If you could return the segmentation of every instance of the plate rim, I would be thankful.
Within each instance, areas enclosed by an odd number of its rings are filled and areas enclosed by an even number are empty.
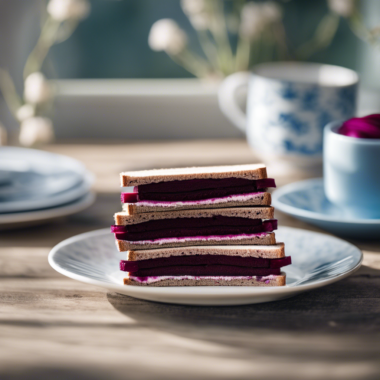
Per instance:
[[[37,203],[37,206],[26,207],[24,206],[15,208],[15,205],[21,203],[17,201],[7,202],[2,202],[5,204],[13,204],[13,208],[0,211],[0,216],[13,213],[18,213],[24,210],[31,211],[35,211],[47,208],[57,207],[74,201],[89,192],[94,182],[95,178],[94,174],[90,172],[82,162],[72,157],[61,154],[48,151],[30,148],[7,146],[1,148],[1,150],[17,156],[24,155],[40,156],[42,160],[50,157],[54,157],[57,160],[66,162],[75,172],[82,177],[82,182],[73,188],[69,189],[63,194],[56,195],[49,200],[49,203],[43,204],[43,200],[31,201],[30,202]],[[59,201],[59,198],[66,198],[62,201]],[[68,199],[67,193],[71,193]],[[26,201],[22,201],[23,204]]]
[[[46,209],[38,210],[32,210],[25,212],[14,213],[4,214],[0,214],[0,227],[4,225],[16,223],[33,222],[35,221],[52,219],[69,215],[80,211],[88,207],[94,203],[96,197],[94,191],[88,191],[87,193],[72,201],[59,206]]]
[[[284,195],[310,187],[313,184],[323,184],[323,178],[321,177],[319,178],[315,178],[299,181],[289,184],[283,186],[275,190],[272,194],[272,203],[275,208],[283,212],[288,214],[306,218],[313,220],[318,220],[342,224],[357,224],[368,225],[366,224],[376,225],[380,224],[380,219],[339,219],[325,214],[312,211],[305,210],[297,207],[285,204],[280,201],[280,197]]]
[[[87,170],[85,165],[80,161],[72,157],[62,154],[48,151],[48,150],[37,149],[21,147],[13,146],[2,146],[1,149],[3,151],[8,151],[31,152],[31,154],[43,155],[50,156],[54,156],[63,160],[70,161],[73,166],[77,166],[81,173],[84,174]]]
[[[55,208],[69,203],[74,201],[84,196],[90,191],[95,180],[95,176],[89,171],[85,171],[83,174],[82,183],[75,187],[52,197],[43,205],[44,200],[40,199],[35,201],[30,201],[30,202],[35,204],[29,207],[25,207],[25,203],[29,201],[22,201],[3,202],[9,204],[13,204],[13,209],[9,210],[0,210],[0,216],[4,216],[10,214],[14,214],[19,213],[23,211],[29,212],[36,211],[41,211],[45,209],[51,208]]]
[[[195,296],[200,298],[205,297],[222,297],[226,295],[222,290],[228,288],[233,288],[241,291],[234,296],[255,295],[272,295],[277,294],[282,295],[295,294],[306,291],[326,286],[341,280],[349,276],[355,272],[361,267],[363,260],[363,253],[359,248],[343,239],[326,234],[287,226],[282,226],[282,228],[301,231],[316,235],[326,235],[327,237],[339,240],[354,247],[360,254],[360,258],[357,264],[349,270],[335,277],[325,280],[321,280],[307,284],[302,284],[294,286],[288,285],[281,287],[212,287],[202,287],[203,293],[196,294]],[[103,228],[79,234],[66,239],[54,246],[49,253],[48,257],[48,261],[51,267],[59,273],[65,276],[81,282],[116,291],[124,289],[131,289],[134,294],[138,297],[138,295],[160,294],[164,291],[165,296],[178,295],[178,289],[183,289],[198,288],[200,287],[141,287],[137,286],[108,283],[102,281],[91,279],[85,276],[74,273],[61,267],[55,262],[54,257],[58,254],[60,249],[70,244],[87,238],[92,236],[96,236],[110,233],[109,228]],[[206,292],[209,288],[216,289],[220,289],[219,293]],[[186,295],[186,291],[182,292]],[[131,293],[130,296],[135,297]]]

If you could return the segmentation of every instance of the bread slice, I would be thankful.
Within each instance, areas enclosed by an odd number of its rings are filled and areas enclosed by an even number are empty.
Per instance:
[[[232,277],[224,276],[210,276],[198,277],[186,276],[176,277],[162,276],[162,280],[156,277],[156,281],[150,283],[137,281],[133,278],[124,278],[124,285],[142,286],[161,287],[184,286],[258,286],[262,287],[281,286],[285,286],[286,282],[286,274],[282,271],[280,275],[258,276],[236,276]]]
[[[119,212],[114,215],[115,223],[117,225],[129,225],[147,222],[153,220],[173,219],[180,218],[204,218],[216,216],[237,217],[253,219],[273,219],[274,215],[274,207],[241,207],[239,208],[229,208],[207,209],[191,210],[169,211],[165,212],[143,213],[129,215],[125,212]]]
[[[249,164],[247,165],[217,166],[207,167],[193,167],[187,168],[165,169],[139,171],[127,172],[120,173],[121,183],[122,187],[143,185],[153,183],[173,181],[179,181],[195,179],[214,179],[237,178],[242,178],[252,180],[267,178],[266,168],[264,164]]]
[[[271,194],[266,192],[255,193],[242,195],[232,195],[228,197],[220,198],[215,198],[211,200],[207,200],[194,202],[147,202],[142,201],[135,203],[124,203],[122,207],[124,212],[128,215],[132,215],[140,213],[174,211],[192,209],[205,209],[233,207],[265,206],[271,206]]]
[[[117,249],[122,252],[132,250],[147,250],[182,247],[197,246],[205,246],[228,245],[272,245],[276,244],[275,234],[272,232],[270,233],[261,233],[257,234],[253,237],[245,238],[229,238],[218,240],[212,238],[204,239],[192,239],[170,240],[166,243],[141,241],[143,242],[136,241],[116,240]]]
[[[165,258],[176,256],[211,255],[218,255],[261,258],[268,259],[275,259],[284,257],[285,255],[284,243],[278,243],[274,245],[237,245],[197,246],[181,247],[161,249],[135,250],[129,250],[127,253],[127,261],[133,261],[146,260],[150,259]]]

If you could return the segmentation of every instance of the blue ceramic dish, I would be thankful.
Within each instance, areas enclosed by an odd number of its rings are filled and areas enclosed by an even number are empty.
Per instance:
[[[327,125],[324,130],[324,150],[323,154],[324,172],[324,186],[327,199],[334,204],[341,208],[349,219],[380,219],[380,139],[356,138],[338,134],[337,131],[341,125],[341,122],[334,122]]]
[[[363,239],[380,240],[380,219],[361,219],[347,218],[343,212],[327,200],[324,190],[323,179],[319,178],[297,182],[282,187],[273,192],[273,206],[277,209],[296,218],[317,226],[327,231],[337,235],[352,238]]]

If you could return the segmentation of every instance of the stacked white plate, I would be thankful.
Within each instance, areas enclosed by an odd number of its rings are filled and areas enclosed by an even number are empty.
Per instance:
[[[20,226],[24,224],[34,224],[61,217],[75,213],[84,209],[93,203],[94,195],[91,191],[91,186],[93,182],[93,177],[80,162],[68,157],[38,150],[12,147],[0,147],[0,229]]]

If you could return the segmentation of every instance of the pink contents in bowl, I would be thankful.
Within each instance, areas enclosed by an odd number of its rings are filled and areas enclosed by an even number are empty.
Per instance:
[[[359,138],[376,139],[380,139],[380,114],[374,114],[359,118],[352,118],[344,122],[337,132],[340,134],[351,137]]]

